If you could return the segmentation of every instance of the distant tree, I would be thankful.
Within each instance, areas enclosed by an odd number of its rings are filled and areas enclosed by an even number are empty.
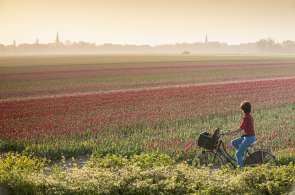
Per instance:
[[[275,44],[277,43],[272,39],[268,38],[269,39],[262,39],[256,42],[257,47],[262,50],[271,50],[275,49],[279,47],[279,44]]]
[[[5,45],[0,44],[0,56],[1,54],[1,53],[5,51]]]
[[[282,45],[284,48],[289,49],[295,49],[295,41],[287,40],[283,42]]]

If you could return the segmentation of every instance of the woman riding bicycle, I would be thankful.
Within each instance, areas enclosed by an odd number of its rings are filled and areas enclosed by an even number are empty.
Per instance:
[[[231,141],[232,145],[235,147],[236,151],[236,159],[238,164],[240,168],[244,167],[244,157],[248,147],[253,144],[256,140],[256,138],[254,128],[254,123],[253,119],[251,115],[251,106],[250,102],[246,101],[243,101],[240,106],[241,110],[244,112],[244,116],[241,121],[240,127],[239,128],[235,130],[231,130],[227,133],[228,135],[237,133],[243,131],[243,135],[239,138],[235,139]]]

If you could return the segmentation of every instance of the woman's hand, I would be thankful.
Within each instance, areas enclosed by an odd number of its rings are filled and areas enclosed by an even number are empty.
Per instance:
[[[229,135],[231,132],[231,130],[222,130],[221,135]]]

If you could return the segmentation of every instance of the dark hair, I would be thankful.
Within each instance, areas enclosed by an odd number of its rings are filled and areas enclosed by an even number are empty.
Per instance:
[[[244,112],[245,113],[250,113],[251,111],[251,106],[250,102],[247,101],[243,101],[240,106],[240,107]]]

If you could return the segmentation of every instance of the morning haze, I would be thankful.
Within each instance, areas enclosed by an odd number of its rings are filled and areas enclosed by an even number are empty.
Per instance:
[[[75,41],[82,40],[99,44],[108,43],[127,44],[146,44],[155,45],[167,43],[186,42],[198,42],[203,41],[206,33],[210,40],[225,42],[232,44],[250,42],[254,42],[262,38],[266,38],[271,37],[277,41],[290,40],[295,40],[295,0],[289,0],[172,0],[126,0],[122,1],[116,0],[30,0],[23,1],[13,0],[0,0],[0,21],[1,25],[0,36],[0,43],[9,44],[14,40],[18,43],[32,43],[38,38],[41,43],[47,43],[52,41],[54,35],[58,32],[62,35],[62,39]]]

